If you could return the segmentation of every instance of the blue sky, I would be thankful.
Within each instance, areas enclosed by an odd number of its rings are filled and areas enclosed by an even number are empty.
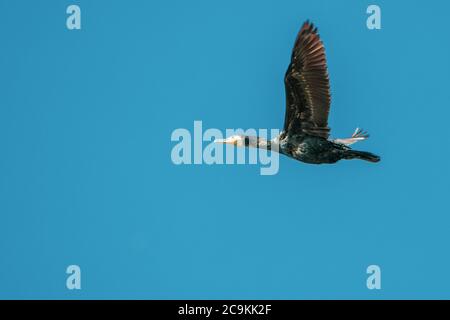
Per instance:
[[[268,1],[264,0],[236,1],[26,1],[0,1],[0,147],[0,298],[51,298],[66,299],[121,298],[125,299],[206,298],[305,299],[314,298],[450,298],[449,258],[450,224],[448,205],[449,157],[447,125],[449,96],[448,83],[450,49],[447,16],[450,5],[441,1]],[[356,147],[381,155],[382,162],[343,161],[333,165],[307,165],[281,156],[279,174],[262,177],[256,165],[174,165],[170,159],[172,130],[179,128],[192,129],[194,120],[202,120],[204,128],[281,128],[284,117],[284,89],[283,78],[297,31],[307,18],[316,23],[326,47],[332,92],[332,104],[329,123],[334,137],[347,137],[358,125],[369,131],[372,137]],[[70,31],[66,28],[66,7],[72,3],[82,7],[82,29]],[[382,267],[382,290],[366,289],[366,267],[374,263]],[[66,290],[66,266],[78,264],[82,271],[82,290]],[[382,30],[366,29],[367,5],[378,4],[382,12]]]

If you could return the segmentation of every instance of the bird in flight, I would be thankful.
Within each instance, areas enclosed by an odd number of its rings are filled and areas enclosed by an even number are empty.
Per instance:
[[[297,160],[310,164],[334,163],[342,159],[359,159],[374,162],[380,161],[380,157],[369,152],[354,150],[349,146],[359,141],[365,140],[370,136],[364,131],[357,128],[351,137],[343,139],[329,139],[330,128],[328,126],[328,117],[331,101],[330,88],[324,46],[314,25],[307,20],[303,25],[297,36],[292,53],[291,60],[284,78],[286,94],[286,107],[284,127],[279,136],[269,141],[259,137],[240,135],[234,135],[225,139],[216,139],[215,142],[230,144],[240,147],[250,147],[261,148],[275,151]]]

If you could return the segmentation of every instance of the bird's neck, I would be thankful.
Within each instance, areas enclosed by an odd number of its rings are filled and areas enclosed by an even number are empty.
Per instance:
[[[278,143],[276,139],[271,140],[267,140],[261,137],[245,136],[244,138],[244,142],[246,147],[250,147],[269,150],[278,151]]]

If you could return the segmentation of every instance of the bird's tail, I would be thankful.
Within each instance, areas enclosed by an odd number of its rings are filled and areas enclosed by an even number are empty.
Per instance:
[[[344,158],[347,159],[359,159],[375,163],[380,161],[380,157],[376,155],[369,152],[353,150],[346,150],[344,153]]]

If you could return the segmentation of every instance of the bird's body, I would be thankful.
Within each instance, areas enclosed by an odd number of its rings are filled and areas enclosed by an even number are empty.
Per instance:
[[[298,135],[290,136],[281,134],[279,140],[279,153],[283,154],[299,161],[312,164],[320,164],[324,163],[331,164],[343,159],[352,159],[356,158],[373,162],[378,162],[380,157],[367,152],[353,150],[345,144],[337,143],[320,137],[308,135]]]
[[[306,135],[296,135],[290,136],[286,135],[281,137],[279,147],[279,152],[287,156],[303,162],[312,164],[329,163],[334,163],[341,159],[347,148],[342,145],[334,143],[326,139],[314,136]]]
[[[285,75],[286,103],[286,110],[284,128],[279,136],[268,142],[257,137],[233,136],[217,142],[228,143],[241,146],[271,149],[294,159],[311,164],[334,163],[342,159],[360,159],[372,162],[377,162],[381,159],[372,153],[361,151],[352,150],[349,145],[368,138],[368,134],[357,128],[351,138],[330,140],[329,136],[328,117],[331,99],[329,81],[324,47],[315,27],[310,22],[305,22],[299,32],[292,52],[291,61]]]

